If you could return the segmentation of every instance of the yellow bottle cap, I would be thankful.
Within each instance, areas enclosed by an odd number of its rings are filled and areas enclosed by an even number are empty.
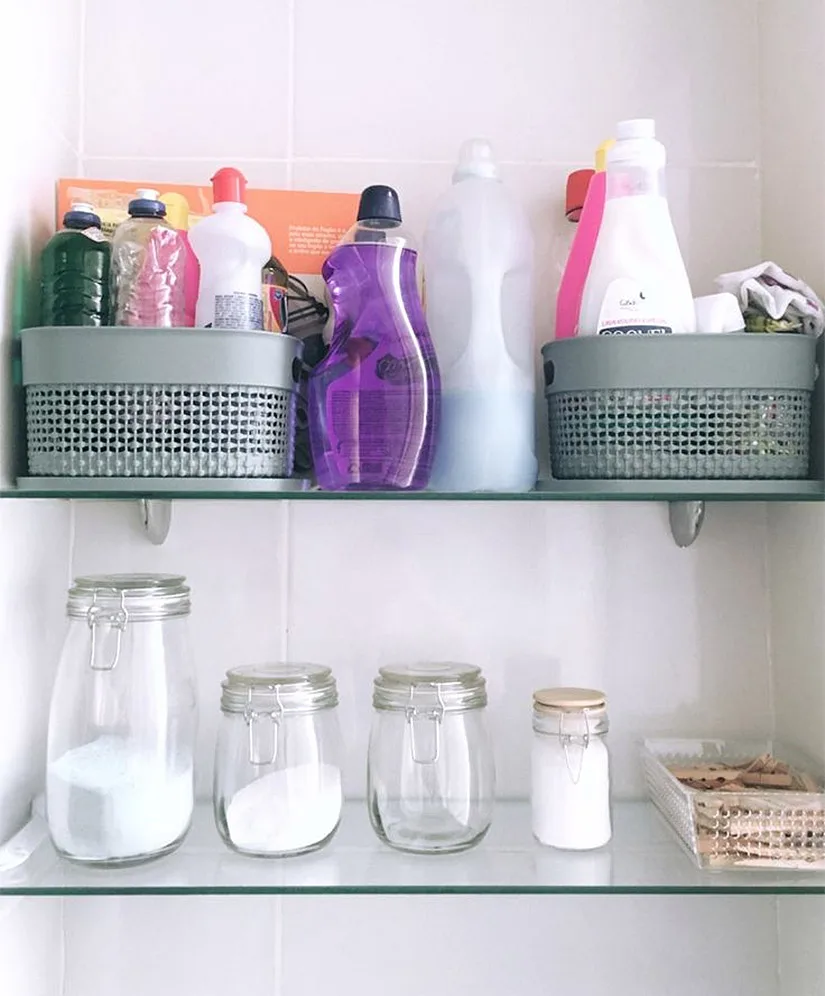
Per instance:
[[[166,207],[167,211],[166,219],[172,227],[180,231],[187,231],[189,228],[189,207],[187,199],[182,195],[176,192],[169,192],[161,195],[160,199]]]
[[[596,151],[595,160],[595,168],[597,172],[605,171],[606,167],[607,154],[610,148],[615,144],[615,140],[611,138],[606,140],[599,145]]]

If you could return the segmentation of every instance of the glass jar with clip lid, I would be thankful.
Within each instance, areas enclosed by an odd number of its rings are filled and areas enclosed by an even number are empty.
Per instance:
[[[540,843],[564,849],[583,850],[601,847],[611,839],[611,824],[609,790],[609,757],[605,740],[609,725],[605,693],[598,690],[566,687],[542,689],[535,692],[533,698],[532,788],[531,793],[533,834]]]
[[[487,692],[480,668],[464,664],[436,663],[381,668],[374,684],[374,714],[369,747],[368,772],[368,806],[372,825],[379,838],[398,849],[415,852],[447,852],[461,850],[481,841],[491,824],[495,782],[493,753],[486,721]]]
[[[321,847],[331,839],[339,824],[342,807],[340,735],[337,714],[338,697],[335,679],[328,667],[308,664],[268,664],[231,669],[222,683],[221,720],[216,749],[214,791],[214,812],[219,833],[227,845],[240,853],[265,857],[278,857],[304,853]]]
[[[46,793],[47,821],[52,842],[60,854],[78,862],[115,865],[134,863],[166,854],[181,843],[190,825],[194,799],[193,768],[196,704],[188,630],[190,592],[182,576],[147,574],[78,577],[69,591],[67,609],[69,624],[52,694],[48,730]]]

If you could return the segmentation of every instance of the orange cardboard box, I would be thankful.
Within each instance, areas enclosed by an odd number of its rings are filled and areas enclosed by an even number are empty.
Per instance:
[[[318,275],[325,258],[355,221],[359,195],[355,194],[247,188],[246,192],[249,215],[265,227],[270,235],[274,254],[292,275]],[[167,193],[177,193],[186,199],[190,213],[190,227],[198,220],[211,212],[212,198],[211,184],[203,186],[66,178],[58,181],[57,212],[58,228],[62,223],[62,217],[74,200],[93,204],[102,221],[104,231],[110,235],[115,226],[128,216],[128,204],[139,187],[158,189],[162,200]]]

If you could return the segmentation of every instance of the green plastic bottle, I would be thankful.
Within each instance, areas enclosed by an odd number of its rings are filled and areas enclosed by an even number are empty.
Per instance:
[[[111,247],[102,232],[100,219],[90,204],[74,203],[63,219],[64,227],[49,240],[41,255],[41,324],[45,326],[104,326],[110,324],[109,279]]]

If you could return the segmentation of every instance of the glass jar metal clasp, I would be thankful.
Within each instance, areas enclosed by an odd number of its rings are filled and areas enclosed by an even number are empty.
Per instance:
[[[86,620],[91,633],[91,640],[89,666],[94,670],[103,671],[111,671],[117,666],[121,651],[122,637],[128,623],[128,613],[125,607],[125,592],[106,589],[96,589],[93,594],[92,603],[87,612]],[[101,592],[110,595],[119,595],[120,605],[117,609],[106,608],[98,603],[98,596]],[[114,633],[114,650],[110,656],[105,653],[105,641],[101,632],[104,626]]]
[[[256,711],[252,703],[253,689],[250,685],[247,690],[247,701],[243,714],[248,729],[248,753],[249,763],[256,766],[268,765],[274,763],[278,749],[278,735],[281,721],[283,717],[283,708],[280,698],[280,691],[277,685],[267,687],[266,691],[273,693],[275,700],[275,707],[268,711]]]
[[[589,715],[589,709],[585,708],[580,711],[584,721],[584,733],[566,733],[564,727],[566,713],[562,711],[559,716],[558,736],[564,751],[566,766],[573,784],[578,784],[581,777],[585,752],[590,744],[591,734]]]
[[[410,750],[414,763],[425,764],[436,763],[440,753],[441,725],[445,710],[440,687],[436,682],[410,685],[410,699],[405,709],[405,718],[410,730]],[[416,692],[424,690],[435,693],[436,702],[429,701],[416,703]]]

